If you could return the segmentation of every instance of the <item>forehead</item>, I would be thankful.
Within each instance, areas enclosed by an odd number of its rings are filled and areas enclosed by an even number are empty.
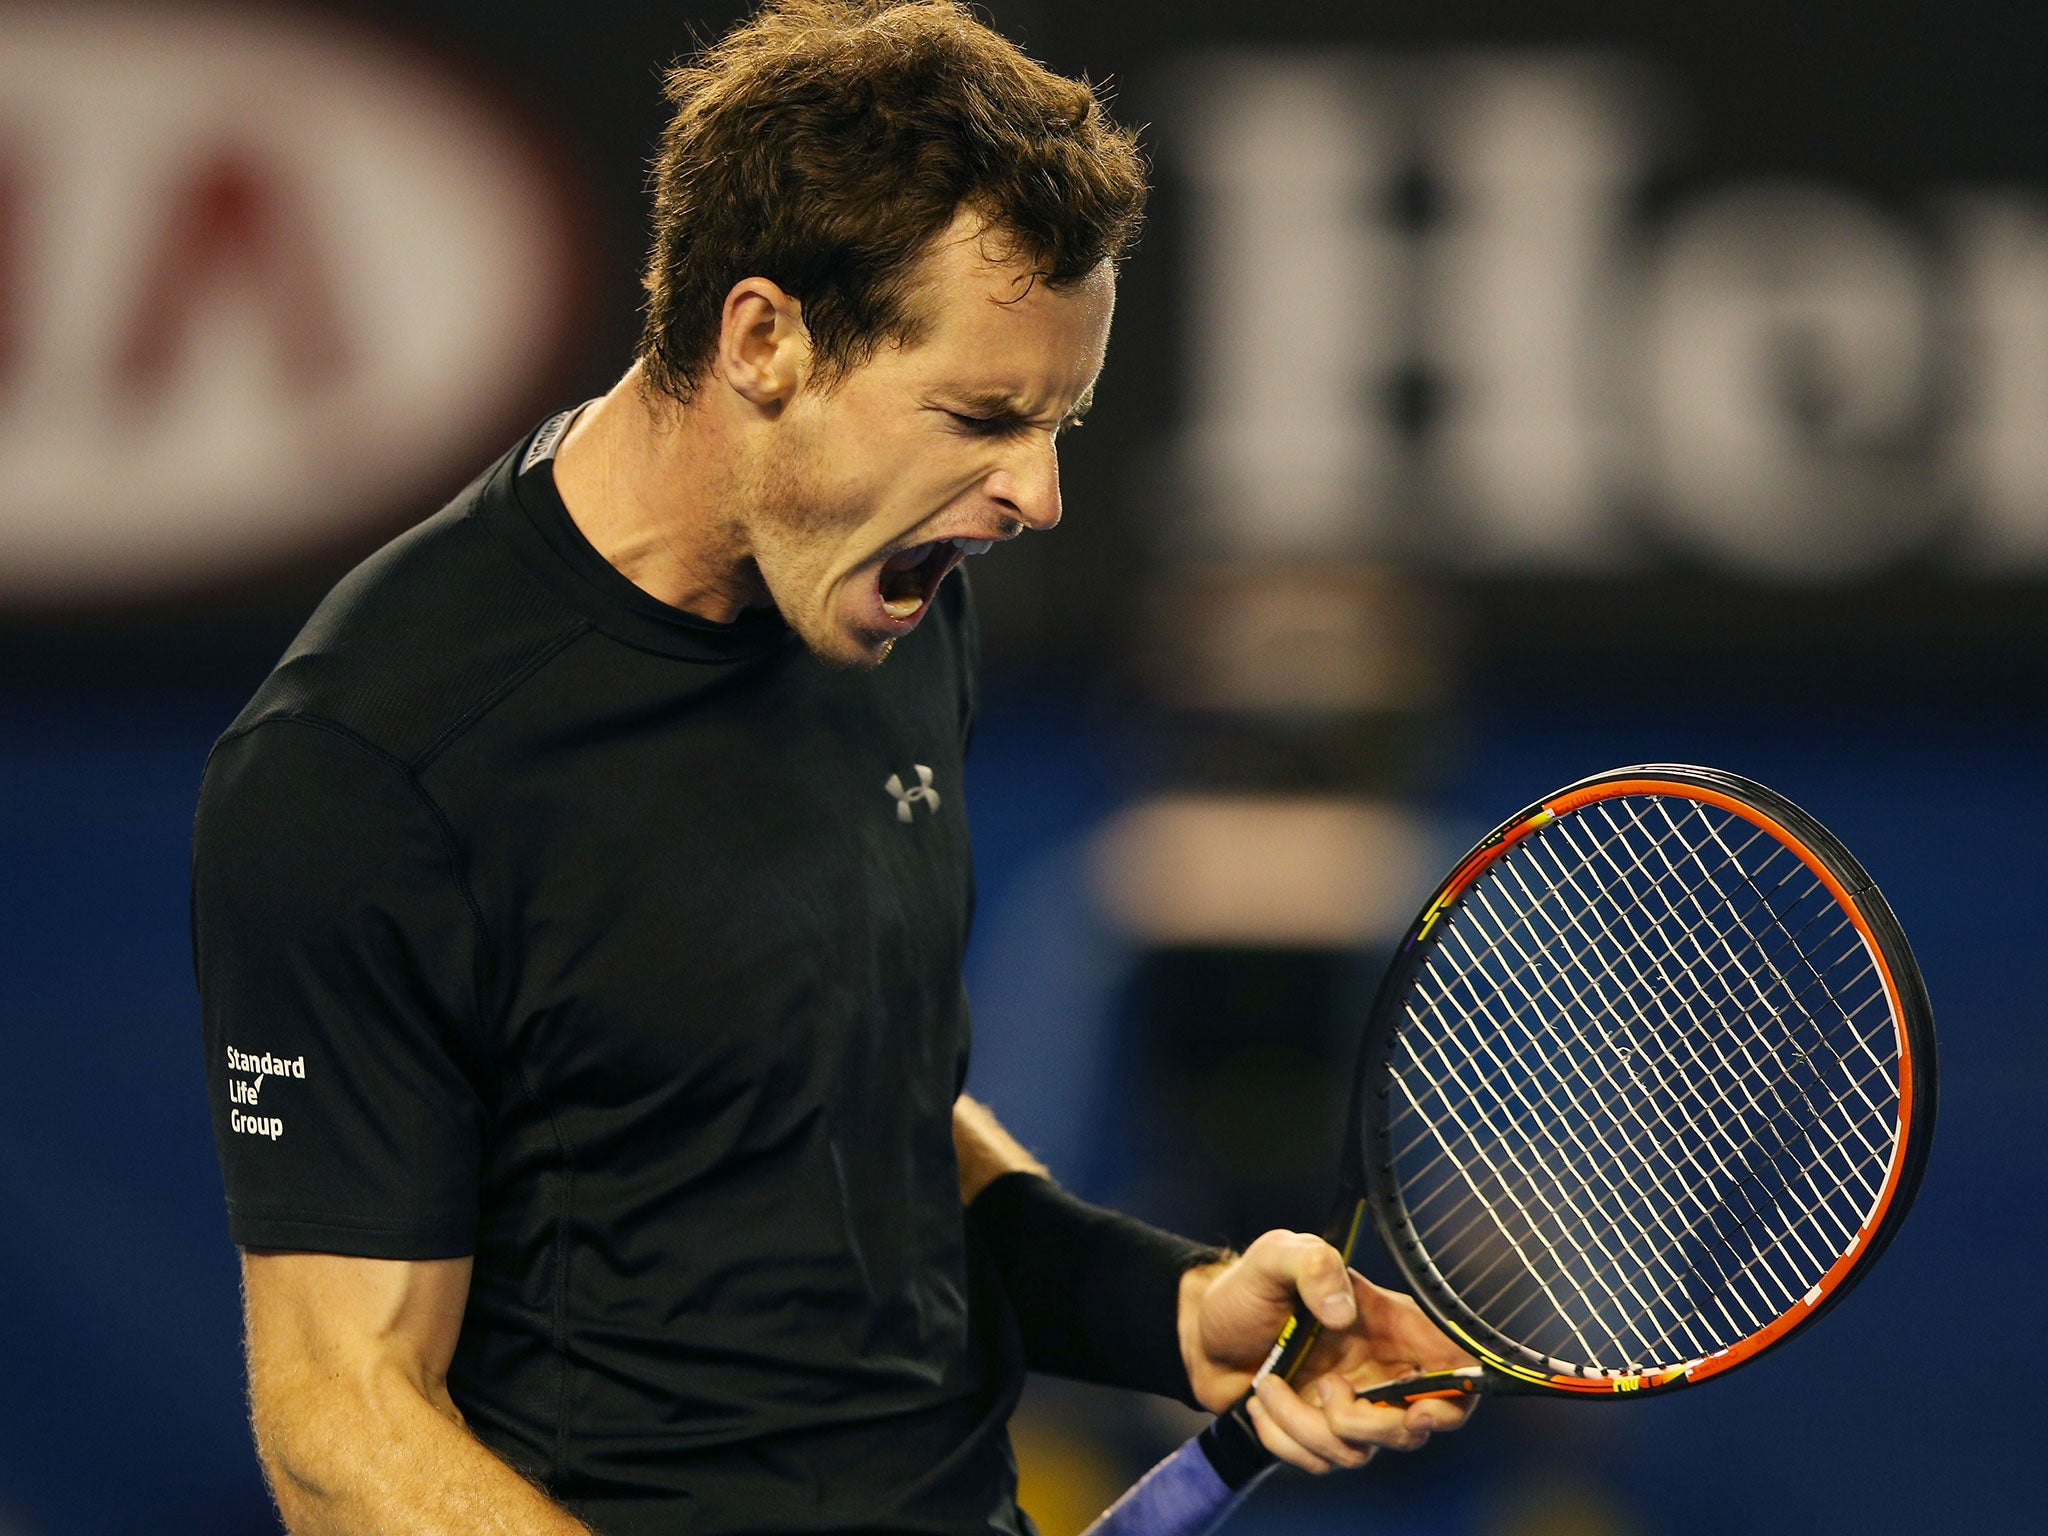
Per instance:
[[[910,304],[920,323],[917,338],[902,350],[905,360],[924,367],[973,368],[987,374],[1029,373],[1039,388],[1080,390],[1100,371],[1116,295],[1113,269],[1105,262],[1076,283],[1055,288],[1033,271],[1029,260],[1008,254],[1002,236],[963,214],[937,241],[924,259]]]

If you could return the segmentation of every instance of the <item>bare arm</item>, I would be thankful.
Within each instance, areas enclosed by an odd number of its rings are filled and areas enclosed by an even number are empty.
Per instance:
[[[970,1205],[989,1183],[1006,1172],[1023,1171],[1049,1177],[1048,1169],[1011,1136],[986,1106],[962,1094],[956,1101],[953,1112],[953,1135],[956,1149],[963,1206]]]
[[[588,1530],[483,1446],[465,1427],[444,1383],[468,1296],[470,1259],[405,1262],[320,1254],[245,1250],[243,1267],[252,1412],[259,1454],[286,1527],[297,1536],[591,1536]]]

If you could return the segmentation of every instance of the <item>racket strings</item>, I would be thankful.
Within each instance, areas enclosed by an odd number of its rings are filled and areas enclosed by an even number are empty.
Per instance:
[[[1811,966],[1807,928],[1823,914],[1833,912],[1837,920],[1823,940],[1835,940],[1849,928],[1848,916],[1836,907],[1824,888],[1815,882],[1808,894],[1820,898],[1808,903],[1813,914],[1798,931],[1788,927],[1781,914],[1765,903],[1761,907],[1786,943],[1765,960],[1782,979],[1775,963],[1785,947],[1797,945],[1794,954],[1808,971],[1810,980],[1793,993],[1791,1002],[1803,1005],[1808,991],[1818,987],[1833,1008],[1844,1018],[1853,1017],[1853,1010],[1882,997],[1882,984],[1871,972],[1869,996],[1855,1005],[1846,1004],[1829,983],[1829,975],[1850,959],[1865,959],[1858,944],[1853,942],[1838,951],[1836,960],[1826,971]],[[1792,1103],[1781,1090],[1795,1078],[1796,1065],[1776,1074],[1760,1073],[1759,1065],[1751,1055],[1752,1047],[1766,1043],[1760,1033],[1737,1046],[1746,1059],[1743,1064],[1756,1076],[1757,1090],[1746,1107],[1753,1110],[1769,1099],[1773,1106],[1768,1128],[1778,1128],[1778,1122],[1788,1117],[1797,1118],[1799,1132],[1809,1135],[1825,1108],[1814,1097],[1817,1079],[1802,1086],[1799,1104]],[[1723,934],[1718,945],[1728,955],[1731,967],[1743,976],[1760,1007],[1767,1011],[1777,1005],[1757,980],[1755,969],[1742,966]],[[1695,939],[1701,928],[1713,922],[1713,916],[1702,909],[1697,893],[1704,881],[1694,884],[1681,900],[1691,906],[1699,920],[1687,934],[1688,939]],[[1652,813],[1660,817],[1675,835],[1678,831],[1665,802],[1652,802]],[[1879,1110],[1858,1082],[1850,1079],[1848,1088],[1858,1094],[1873,1117]],[[1783,860],[1792,874],[1804,871],[1806,867],[1788,852],[1772,855]],[[1848,1121],[1845,1128],[1870,1151],[1874,1150],[1856,1122]],[[1745,1144],[1735,1149],[1737,1156],[1749,1152],[1761,1137],[1753,1133]],[[1808,1055],[1795,1043],[1787,1042],[1796,1061],[1804,1062]],[[1866,1182],[1866,1193],[1874,1201],[1879,1186],[1874,1182]],[[1736,1121],[1747,1129],[1749,1115],[1737,1112]],[[1811,1163],[1800,1169],[1811,1186]],[[1851,1031],[1851,1036],[1868,1051],[1867,1040]],[[1817,1046],[1833,1052],[1833,1045],[1823,1037]],[[1754,905],[1739,916],[1745,920],[1760,908]],[[1757,883],[1752,876],[1745,881],[1755,890]],[[1725,840],[1716,832],[1715,841],[1725,847]],[[1852,1229],[1842,1229],[1842,1237],[1854,1235]],[[1787,1235],[1798,1238],[1796,1228]],[[1814,1207],[1825,1212],[1826,1205]],[[1704,950],[1698,958],[1705,960]]]
[[[1631,1292],[1640,1298],[1641,1293],[1639,1288],[1631,1287]],[[1609,1252],[1611,1257],[1611,1250],[1606,1249],[1605,1245],[1602,1245],[1603,1251]],[[1678,905],[1678,903],[1674,903],[1674,907]],[[1782,1105],[1778,1106],[1782,1109]]]
[[[1613,1274],[1595,1273],[1588,1280],[1592,1285],[1615,1280],[1626,1289],[1615,1298],[1621,1303],[1633,1302],[1637,1319],[1648,1310],[1678,1277],[1668,1253],[1676,1241],[1666,1228],[1662,1240],[1650,1255],[1642,1285],[1628,1278],[1634,1266],[1625,1262],[1630,1255],[1598,1239],[1599,1228],[1595,1228],[1594,1248],[1600,1260]],[[1480,1309],[1498,1317],[1499,1292],[1477,1303]],[[1643,1204],[1646,1198],[1639,1184],[1631,1182],[1632,1206]],[[1591,1299],[1587,1283],[1575,1287],[1582,1302]],[[1561,1308],[1561,1299],[1553,1292],[1548,1296],[1553,1312]],[[1497,1179],[1507,1182],[1497,1163],[1490,1170]],[[1581,1334],[1580,1344],[1590,1347],[1591,1342]],[[1703,1347],[1695,1335],[1690,1340],[1698,1347]],[[1514,1319],[1511,1315],[1501,1320],[1511,1325]],[[1526,1249],[1520,1254],[1526,1263],[1528,1256]],[[1483,1281],[1485,1274],[1474,1278]],[[1637,1265],[1643,1264],[1638,1254]]]
[[[1531,969],[1534,964],[1526,948],[1510,933],[1505,941],[1515,949],[1521,961],[1516,975],[1509,977],[1511,981],[1520,979],[1521,974]],[[1543,988],[1541,1000],[1554,1006],[1558,1006],[1559,1000],[1554,990],[1546,984]],[[1494,1060],[1499,1074],[1504,1074],[1511,1068],[1496,1056]],[[1483,889],[1478,894],[1479,899],[1485,901],[1490,911],[1494,908],[1491,899]],[[1472,959],[1468,946],[1466,951],[1468,971]],[[1606,977],[1592,977],[1591,981],[1596,985]],[[1725,1060],[1716,1064],[1725,1068],[1727,1064]],[[1607,1086],[1604,1084],[1588,1084],[1594,1087]],[[1609,966],[1610,974],[1615,967]]]
[[[1779,1107],[1782,1108],[1782,1106]]]
[[[1754,969],[1743,967],[1724,937],[1719,946],[1728,956],[1729,966],[1714,967],[1703,949],[1697,958],[1708,965],[1724,980],[1727,968],[1737,969],[1756,996],[1756,1001],[1768,1009],[1773,1003],[1757,980]],[[1697,893],[1700,884],[1695,884],[1681,899],[1693,907],[1698,920],[1688,932],[1687,939],[1696,938],[1701,928],[1712,922],[1712,917],[1701,908]],[[1848,925],[1848,917],[1830,904],[1815,904],[1813,917],[1808,920],[1807,926],[1832,910],[1836,918],[1835,928],[1822,938],[1832,938]],[[1759,1092],[1748,1107],[1753,1108],[1765,1093],[1775,1093],[1789,1078],[1789,1074],[1781,1074],[1775,1077],[1766,1076],[1758,1081]],[[1826,973],[1814,972],[1809,986],[1817,985],[1827,994],[1831,1003],[1846,1015],[1853,1010],[1828,988]],[[1804,927],[1795,933],[1773,914],[1774,921],[1788,946],[1808,939]],[[1787,853],[1781,861],[1788,866],[1788,874],[1804,871],[1805,867]],[[1753,1057],[1742,1063],[1753,1076],[1759,1068]],[[1668,809],[1659,802],[1654,809],[1671,825]],[[1778,1114],[1791,1113],[1795,1107],[1779,1100]],[[1752,1044],[1760,1043],[1754,1040],[1737,1043],[1746,1057]],[[1878,1108],[1864,1092],[1865,1105],[1876,1115]],[[1766,963],[1775,966],[1780,954],[1774,952],[1766,957]],[[1794,996],[1794,1001],[1803,1001],[1807,987],[1802,987]],[[1739,916],[1746,920],[1757,908],[1753,906]],[[1715,1064],[1725,1071],[1731,1064],[1724,1059]],[[1880,993],[1881,989],[1873,976],[1872,994]],[[1853,1091],[1862,1092],[1860,1085],[1851,1082]],[[1747,1123],[1747,1116],[1738,1113],[1737,1120]],[[1867,1192],[1874,1198],[1877,1191],[1872,1185]],[[1710,878],[1717,870],[1704,870],[1704,874]],[[1866,1149],[1870,1149],[1868,1141],[1859,1135],[1859,1139],[1865,1140]],[[1760,898],[1770,893],[1758,891]],[[1752,878],[1748,883],[1755,887],[1756,881]],[[1807,1107],[1812,1108],[1810,1092]],[[1852,1134],[1858,1128],[1851,1125]],[[1679,829],[1672,825],[1675,834]]]
[[[1644,796],[1600,802],[1531,836],[1495,863],[1444,918],[1435,948],[1414,986],[1394,1065],[1396,1171],[1417,1237],[1450,1288],[1483,1320],[1554,1366],[1609,1374],[1695,1360],[1756,1331],[1805,1295],[1855,1236],[1882,1186],[1895,1134],[1897,1056],[1883,984],[1847,916],[1801,859],[1746,820],[1691,801]]]

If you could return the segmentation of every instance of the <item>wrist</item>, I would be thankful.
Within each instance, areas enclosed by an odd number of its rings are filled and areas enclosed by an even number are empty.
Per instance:
[[[966,1210],[967,1230],[992,1263],[1018,1322],[1028,1363],[1036,1370],[1104,1384],[1146,1390],[1201,1406],[1191,1391],[1184,1331],[1186,1274],[1213,1264],[1218,1251],[1075,1198],[1048,1179],[1021,1169],[994,1178]]]
[[[1234,1253],[1226,1253],[1215,1260],[1188,1268],[1181,1276],[1178,1294],[1177,1329],[1182,1359],[1192,1399],[1208,1411],[1219,1412],[1230,1405],[1227,1401],[1215,1402],[1217,1374],[1204,1342],[1202,1319],[1203,1307],[1210,1291],[1222,1274],[1237,1259]]]

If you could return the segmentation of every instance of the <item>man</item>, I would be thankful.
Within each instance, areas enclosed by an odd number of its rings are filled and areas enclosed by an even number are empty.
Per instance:
[[[1276,1232],[1231,1259],[1070,1200],[962,1089],[968,1043],[960,975],[972,890],[959,776],[974,705],[975,627],[957,561],[1061,517],[1055,442],[1090,400],[1143,190],[1136,150],[1084,86],[1049,74],[946,0],[786,0],[672,76],[641,357],[607,397],[546,423],[452,504],[343,580],[212,755],[196,827],[195,944],[232,1234],[243,1248],[253,1414],[263,1464],[294,1532],[1022,1531],[1004,1427],[1027,1363],[1224,1407],[1242,1393],[1298,1295],[1333,1333],[1312,1384],[1261,1383],[1252,1413],[1276,1453],[1319,1471],[1458,1423],[1448,1405],[1359,1406],[1347,1385],[1461,1359],[1409,1303],[1352,1277],[1320,1240]]]

